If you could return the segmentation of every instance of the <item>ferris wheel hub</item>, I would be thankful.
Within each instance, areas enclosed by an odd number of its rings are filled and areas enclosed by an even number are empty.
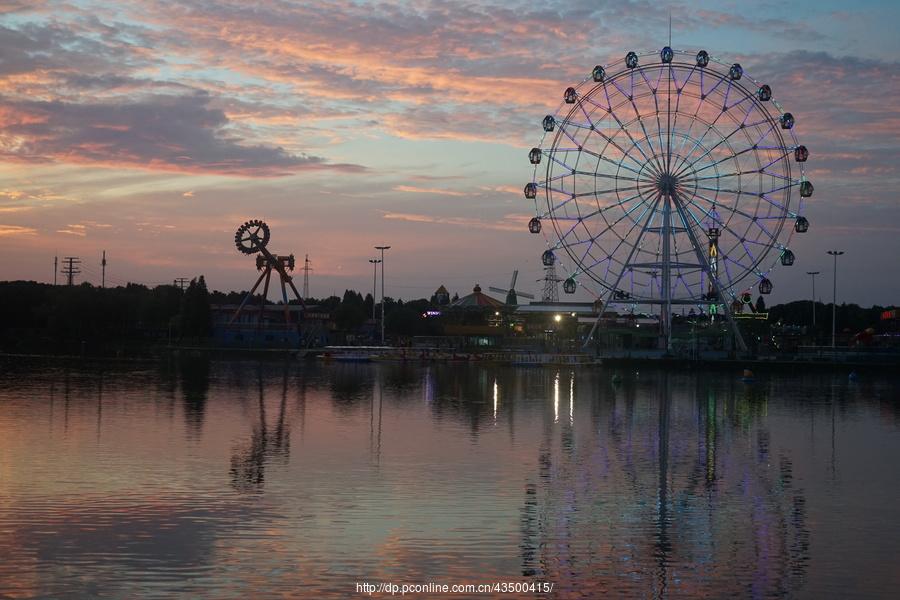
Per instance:
[[[657,179],[657,188],[660,194],[671,198],[675,195],[678,187],[679,178],[669,173],[662,173]]]

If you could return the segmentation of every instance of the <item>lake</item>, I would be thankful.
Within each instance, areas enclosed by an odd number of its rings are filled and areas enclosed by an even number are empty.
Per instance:
[[[758,373],[754,383],[740,382],[739,373],[602,367],[571,370],[468,365],[333,364],[269,361],[216,361],[195,357],[126,366],[4,358],[0,384],[0,598],[305,598],[390,597],[388,592],[365,593],[357,585],[548,583],[553,589],[501,597],[894,597],[900,584],[900,381],[887,375],[867,374],[850,383],[846,373]],[[488,594],[412,594],[406,597],[492,597]]]

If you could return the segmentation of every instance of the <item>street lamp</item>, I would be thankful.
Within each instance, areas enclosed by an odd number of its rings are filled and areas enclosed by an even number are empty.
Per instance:
[[[832,348],[836,348],[836,329],[835,325],[836,321],[836,279],[837,257],[844,254],[844,251],[830,250],[826,253],[834,257],[833,278],[833,300],[832,323]]]
[[[816,318],[816,305],[815,282],[815,276],[821,273],[818,270],[813,272],[807,272],[807,274],[811,276],[812,280],[812,326],[815,336]]]
[[[373,301],[372,318],[374,323],[376,316],[376,306],[377,284],[376,285],[377,277],[377,265],[382,261],[379,259],[369,259],[369,262],[373,264],[373,293],[372,295]]]
[[[381,254],[382,271],[381,300],[381,341],[382,347],[385,343],[385,318],[384,289],[384,251],[390,249],[392,246],[375,246],[375,250],[380,250]]]

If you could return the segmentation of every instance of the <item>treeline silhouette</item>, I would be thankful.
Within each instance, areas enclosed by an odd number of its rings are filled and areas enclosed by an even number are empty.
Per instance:
[[[165,345],[203,344],[212,333],[211,305],[239,304],[247,293],[208,291],[204,277],[200,275],[183,290],[175,285],[161,285],[151,288],[141,284],[130,283],[125,286],[102,288],[86,283],[73,286],[59,286],[31,281],[0,281],[0,352],[13,353],[92,354],[103,355],[152,353],[153,348]],[[308,299],[307,304],[329,314],[341,331],[356,331],[371,317],[374,302],[372,296],[347,289],[342,297],[333,296],[322,299]],[[385,297],[386,327],[389,336],[437,335],[441,328],[431,320],[420,319],[421,314],[430,307],[430,301],[423,299],[406,302]],[[375,304],[379,318],[381,304]]]
[[[0,351],[67,354],[89,353],[107,355],[144,353],[163,345],[189,345],[206,343],[212,331],[211,305],[239,304],[246,292],[220,292],[208,290],[201,275],[183,290],[176,285],[162,285],[152,288],[134,283],[112,288],[100,288],[87,283],[74,286],[58,286],[30,281],[0,282]],[[380,319],[381,309],[370,295],[347,289],[342,296],[308,300],[307,304],[329,314],[339,331],[352,332],[359,330],[373,315],[373,304]],[[442,330],[442,319],[422,319],[421,314],[433,307],[430,299],[406,301],[385,298],[386,329],[389,336],[439,335]],[[854,304],[842,304],[837,307],[837,330],[855,333],[872,326],[881,331],[880,313],[892,307],[875,306],[864,308]],[[813,304],[809,301],[797,301],[769,307],[769,323],[811,328]],[[831,304],[816,303],[816,330],[820,336],[831,335]],[[475,315],[463,315],[459,319],[470,320]]]
[[[815,302],[815,313],[816,321],[815,328],[812,327],[813,302],[808,300],[790,302],[770,307],[768,311],[770,323],[779,323],[783,325],[806,327],[808,331],[813,332],[818,336],[830,335],[832,326],[832,303]],[[873,328],[878,332],[884,331],[889,326],[887,322],[881,321],[881,315],[884,311],[895,309],[895,305],[883,307],[877,305],[867,308],[854,304],[837,304],[835,312],[836,331],[841,332],[858,333],[868,328]]]

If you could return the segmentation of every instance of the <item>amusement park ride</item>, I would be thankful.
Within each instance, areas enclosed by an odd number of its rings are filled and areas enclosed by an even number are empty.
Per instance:
[[[608,66],[597,65],[582,82],[565,90],[557,112],[542,119],[543,142],[528,153],[534,169],[532,180],[524,186],[524,196],[534,202],[536,213],[527,226],[532,234],[544,233],[548,245],[540,260],[547,267],[563,264],[567,271],[562,290],[570,295],[582,286],[607,306],[616,303],[659,306],[662,347],[672,350],[672,305],[688,305],[725,318],[740,349],[747,349],[734,320],[734,306],[741,306],[747,284],[757,283],[761,295],[773,291],[768,275],[776,263],[790,267],[796,259],[789,246],[793,233],[807,233],[809,222],[801,213],[803,202],[814,193],[803,169],[810,153],[795,134],[795,117],[773,98],[772,87],[747,75],[740,64],[721,61],[704,51],[688,52],[665,47],[660,52],[630,53]]]
[[[290,316],[288,298],[286,286],[290,287],[300,304],[305,307],[304,299],[297,290],[288,271],[293,271],[295,266],[295,258],[293,254],[287,255],[274,255],[266,247],[270,239],[270,230],[267,224],[260,220],[249,220],[239,227],[235,234],[235,243],[238,251],[248,255],[257,254],[256,261],[257,268],[261,273],[252,288],[246,295],[228,323],[233,324],[238,318],[248,302],[252,298],[260,284],[265,281],[260,301],[260,307],[257,324],[261,324],[266,303],[272,271],[277,273],[280,279],[284,310],[285,326],[290,328]]]

